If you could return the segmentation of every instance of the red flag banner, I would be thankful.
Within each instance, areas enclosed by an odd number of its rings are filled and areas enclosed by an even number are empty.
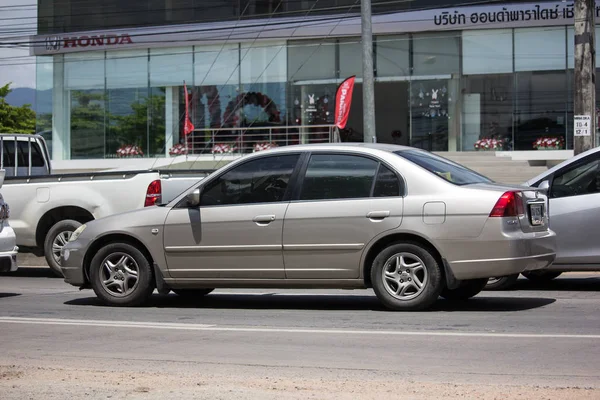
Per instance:
[[[184,135],[186,136],[190,134],[195,128],[190,119],[189,114],[189,97],[187,89],[187,87],[184,80],[184,85],[185,107],[185,112],[184,131]]]
[[[347,123],[351,104],[353,91],[355,80],[355,76],[351,76],[342,82],[339,86],[336,93],[335,116],[335,125],[340,129],[344,129]]]

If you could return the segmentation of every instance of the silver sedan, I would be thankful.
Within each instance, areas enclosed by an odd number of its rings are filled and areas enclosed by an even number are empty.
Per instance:
[[[256,153],[233,162],[209,176],[168,204],[95,220],[77,230],[62,253],[62,269],[67,283],[82,287],[91,287],[102,301],[110,305],[141,305],[147,300],[156,287],[160,293],[174,292],[183,296],[203,296],[218,288],[335,288],[354,289],[371,287],[384,305],[395,310],[420,310],[430,307],[440,295],[448,299],[467,299],[481,292],[489,277],[545,268],[555,259],[555,234],[548,228],[547,199],[538,189],[494,184],[488,179],[458,164],[419,149],[381,144],[330,144],[290,146]]]
[[[523,275],[534,282],[546,282],[559,276],[562,272],[577,271],[600,271],[600,246],[597,239],[600,235],[600,148],[594,148],[563,162],[526,182],[525,185],[536,187],[546,192],[549,198],[550,227],[557,235],[557,256],[555,261],[547,270],[524,272]],[[491,279],[488,285],[488,289],[507,289],[513,286],[519,275],[519,273]]]

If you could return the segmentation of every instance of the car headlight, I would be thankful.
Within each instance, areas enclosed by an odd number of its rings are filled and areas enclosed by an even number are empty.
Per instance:
[[[83,231],[85,230],[86,226],[87,225],[83,224],[73,232],[73,233],[69,239],[69,243],[70,242],[76,241]]]

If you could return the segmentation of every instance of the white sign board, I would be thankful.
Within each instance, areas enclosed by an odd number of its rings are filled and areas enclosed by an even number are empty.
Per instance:
[[[591,136],[591,115],[575,115],[574,118],[574,136]]]

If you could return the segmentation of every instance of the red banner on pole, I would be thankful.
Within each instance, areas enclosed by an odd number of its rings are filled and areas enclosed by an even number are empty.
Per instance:
[[[188,135],[195,129],[189,117],[189,97],[186,85],[184,80],[184,85],[185,107],[185,112],[184,131],[184,135],[187,136]]]
[[[355,76],[351,76],[342,82],[339,86],[336,93],[335,116],[335,125],[340,129],[344,129],[347,123],[351,105],[353,91],[355,80]]]

